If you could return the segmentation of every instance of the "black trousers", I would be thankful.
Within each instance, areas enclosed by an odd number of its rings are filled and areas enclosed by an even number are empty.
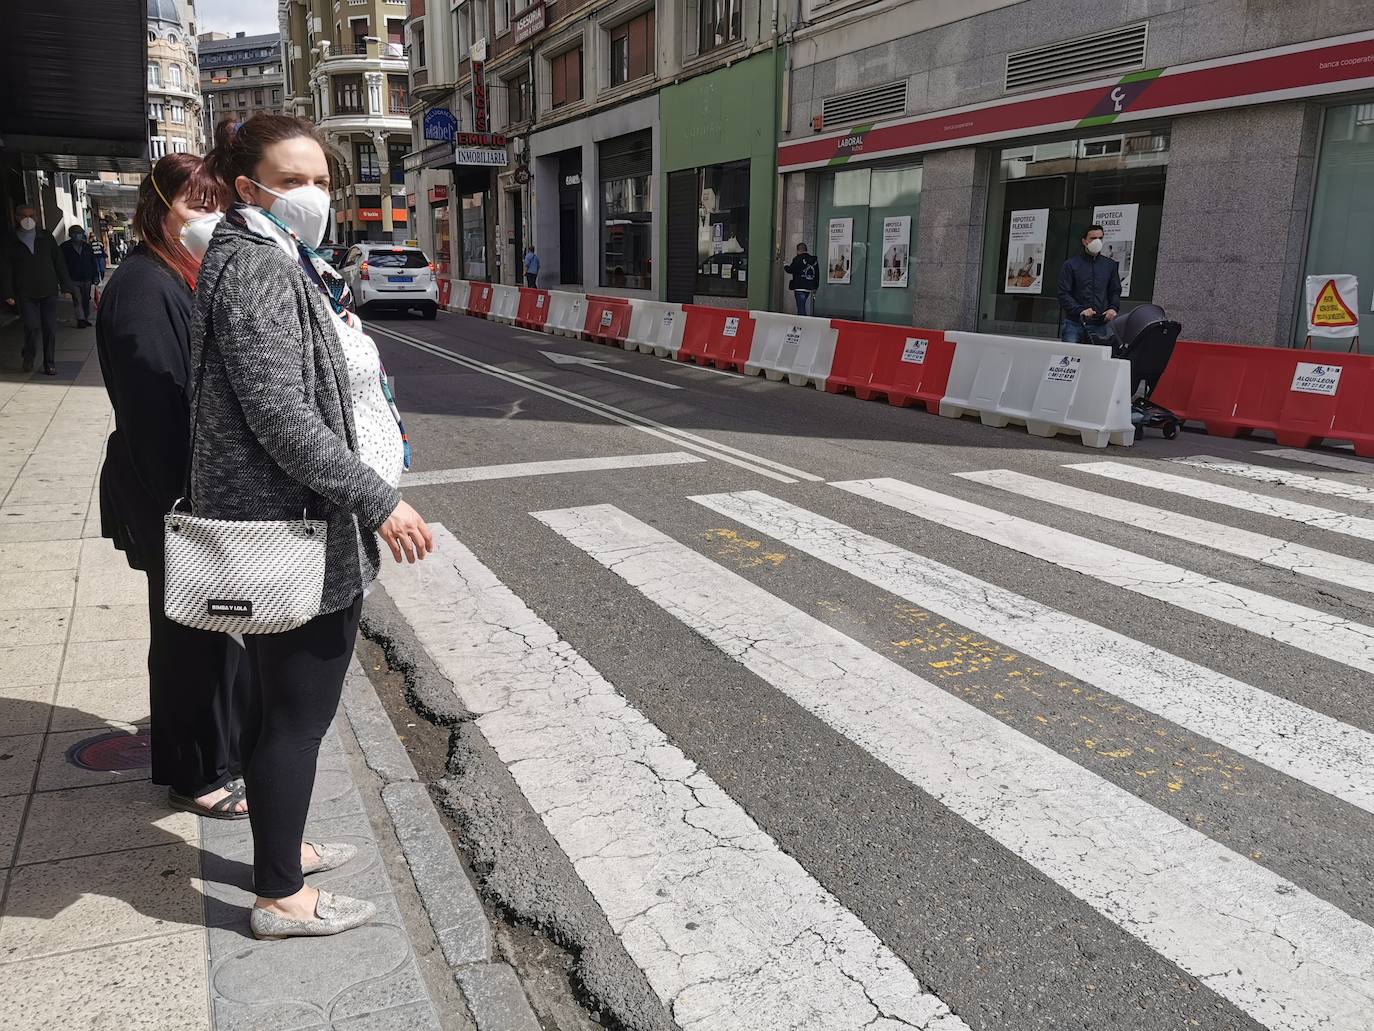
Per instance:
[[[19,306],[25,332],[22,355],[27,359],[34,359],[41,340],[44,365],[51,365],[55,363],[58,296],[54,295],[37,300],[19,300]]]
[[[164,571],[160,562],[149,562],[147,573],[149,593],[150,641],[148,660],[150,695],[152,780],[190,798],[212,792],[243,772],[238,747],[245,715],[249,711],[256,688],[252,666],[244,650],[229,635],[190,628],[166,618],[163,607]]]
[[[293,631],[245,638],[259,684],[257,712],[248,715],[242,749],[254,847],[254,880],[256,895],[265,898],[285,898],[303,888],[300,849],[315,778],[320,743],[336,712],[355,643],[362,606],[361,594],[347,609],[321,615]]]

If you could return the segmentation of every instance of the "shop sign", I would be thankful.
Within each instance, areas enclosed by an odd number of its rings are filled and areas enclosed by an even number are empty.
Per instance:
[[[1008,234],[1007,262],[1005,272],[1005,292],[1009,294],[1038,294],[1042,290],[1049,208],[1016,210],[1011,213]]]
[[[505,148],[455,148],[454,155],[454,164],[468,166],[504,167],[510,162]]]
[[[1076,382],[1081,362],[1081,357],[1067,355],[1052,355],[1050,367],[1046,371],[1045,382],[1071,384]]]
[[[460,132],[455,135],[454,144],[459,147],[505,147],[507,143],[507,136],[502,133],[476,132]]]
[[[1332,396],[1337,393],[1342,369],[1341,365],[1319,364],[1299,362],[1296,367],[1290,391]]]
[[[448,187],[445,185],[437,185],[429,188],[427,195],[428,202],[432,204],[446,202],[448,199]]]
[[[828,225],[828,242],[826,283],[831,284],[850,284],[851,277],[853,218],[831,218]]]
[[[361,222],[382,222],[382,208],[357,208],[356,219]],[[393,207],[392,212],[393,223],[403,224],[407,222],[407,216],[406,209],[401,207]]]
[[[907,338],[901,358],[901,362],[920,365],[924,364],[928,348],[928,343],[927,339]]]
[[[1101,225],[1104,233],[1102,254],[1118,262],[1122,298],[1129,297],[1131,281],[1139,204],[1125,204],[1094,207],[1093,224]]]
[[[484,37],[471,46],[469,52],[469,60],[472,62],[484,62],[487,57],[487,39]]]
[[[472,94],[473,98],[474,130],[479,133],[486,133],[488,129],[487,94],[485,82],[485,66],[483,60],[474,60],[471,65],[472,73]]]
[[[893,216],[884,219],[883,234],[882,268],[880,286],[884,288],[907,288],[909,279],[909,265],[911,216]]]
[[[1359,335],[1359,319],[1355,313],[1358,303],[1358,281],[1355,275],[1341,274],[1340,275],[1308,276],[1306,280],[1306,297],[1309,316],[1307,332],[1309,336],[1332,338],[1351,338]]]
[[[569,187],[579,186],[581,183],[581,177],[579,173],[575,173],[564,176],[563,185]]]
[[[455,134],[458,130],[458,120],[450,109],[442,107],[433,107],[425,111],[423,119],[423,136],[424,140],[452,142]]]
[[[543,30],[546,25],[546,14],[544,4],[540,2],[517,14],[512,25],[513,35],[515,45],[521,43]]]
[[[1285,100],[1356,92],[1374,87],[1374,33],[1369,31],[1156,70],[1148,70],[879,124],[859,132],[847,130],[780,144],[777,167],[784,172],[846,163],[852,160],[911,153],[1053,132],[1094,128],[1116,123]]]

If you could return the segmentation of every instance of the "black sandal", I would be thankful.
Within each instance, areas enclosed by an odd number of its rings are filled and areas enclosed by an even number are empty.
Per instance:
[[[246,787],[242,781],[232,781],[224,786],[229,789],[229,794],[217,802],[209,806],[201,805],[193,798],[169,789],[168,802],[173,809],[190,812],[207,818],[226,820],[240,820],[248,818],[249,814],[246,810],[242,812],[235,811],[235,807],[246,799]]]

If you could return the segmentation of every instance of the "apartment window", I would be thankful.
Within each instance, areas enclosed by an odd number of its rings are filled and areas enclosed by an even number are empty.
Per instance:
[[[391,114],[405,114],[408,110],[408,76],[391,74],[387,76],[388,94],[388,109]]]
[[[507,116],[507,124],[514,125],[525,121],[532,116],[530,100],[530,82],[527,72],[505,81],[508,105]]]
[[[166,140],[165,136],[151,136],[149,150],[150,158],[155,161],[163,156],[167,153]]]
[[[170,121],[175,124],[185,124],[185,109],[183,104],[179,103],[172,103],[169,108],[170,112]]]
[[[413,51],[416,67],[424,69],[427,65],[427,60],[424,29],[423,25],[413,25],[411,29]]]
[[[357,178],[359,183],[380,183],[380,167],[375,146],[371,143],[357,143],[356,148]]]
[[[471,130],[474,123],[474,111],[472,95],[470,93],[464,95],[462,99],[462,116],[460,127],[467,131]]]
[[[367,54],[366,38],[369,34],[369,22],[365,17],[356,19],[350,19],[349,24],[352,36],[353,54]]]
[[[466,60],[470,51],[471,41],[471,3],[466,3],[453,10],[453,15],[457,45],[457,55],[459,61]]]
[[[177,138],[173,138],[171,142],[173,153],[187,153],[187,143],[185,139]]]
[[[239,106],[243,106],[247,104],[247,91],[238,91],[237,96],[237,103]]]
[[[148,69],[148,86],[157,88],[161,86],[161,74],[160,65],[156,64],[149,64]]]
[[[583,95],[582,76],[582,50],[580,46],[554,57],[550,60],[551,83],[551,105],[556,109],[564,105],[581,100]]]
[[[163,121],[165,117],[164,110],[164,105],[161,101],[150,102],[149,109],[149,118],[156,121]]]
[[[389,142],[388,147],[388,153],[390,180],[393,185],[405,185],[405,178],[404,160],[410,146],[405,143]]]
[[[169,85],[175,88],[180,88],[182,84],[182,71],[180,66],[176,64],[171,64],[168,68],[168,81]]]
[[[261,106],[264,104],[265,92],[261,89],[255,89],[253,92],[253,101],[255,106]]]
[[[703,53],[739,40],[742,34],[742,0],[699,0],[700,23],[699,30],[699,52]]]
[[[655,66],[655,13],[653,8],[610,31],[610,81],[613,86],[632,81],[652,73]]]
[[[404,20],[389,18],[386,21],[386,36],[385,57],[402,57],[404,50]]]
[[[509,32],[512,19],[512,0],[494,0],[495,6],[494,10],[496,22],[495,28],[497,36]]]
[[[334,76],[334,96],[336,113],[360,113],[364,111],[363,88],[363,81],[361,76]]]
[[[281,99],[281,88],[274,88],[271,92],[271,100],[274,105],[279,104]]]

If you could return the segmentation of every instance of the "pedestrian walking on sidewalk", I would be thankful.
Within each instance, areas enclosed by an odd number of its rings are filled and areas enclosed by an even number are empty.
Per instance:
[[[93,249],[87,241],[84,228],[80,226],[72,226],[68,232],[68,240],[60,246],[74,290],[74,303],[78,329],[92,326],[92,287],[102,280],[100,262]]]
[[[353,855],[353,846],[302,841],[321,740],[336,712],[356,637],[363,595],[380,566],[379,534],[397,561],[422,559],[434,545],[428,528],[397,490],[408,447],[375,345],[349,311],[346,284],[316,251],[331,221],[329,164],[317,132],[309,122],[288,115],[259,114],[241,124],[222,123],[207,162],[233,205],[211,240],[198,283],[193,330],[193,361],[204,378],[193,405],[192,510],[202,517],[235,520],[299,519],[303,511],[327,524],[324,586],[318,616],[294,630],[245,637],[259,679],[261,706],[244,737],[245,774],[254,846],[255,903],[249,926],[259,938],[334,934],[362,924],[376,913],[371,902],[332,895],[304,884],[304,875],[339,866]]]
[[[527,287],[537,288],[537,279],[541,263],[534,247],[531,243],[527,248],[523,261]]]
[[[1102,255],[1104,229],[1099,225],[1091,225],[1082,237],[1082,251],[1066,260],[1062,266],[1058,284],[1058,296],[1062,311],[1061,340],[1073,343],[1091,343],[1110,346],[1111,336],[1108,324],[1116,318],[1121,300],[1122,290],[1117,261]]]
[[[803,242],[797,244],[795,256],[784,269],[791,277],[790,289],[793,291],[798,315],[814,315],[812,304],[819,282],[819,263],[817,258],[808,252],[807,245]]]
[[[186,627],[167,618],[164,611],[163,518],[184,492],[189,450],[189,413],[193,381],[190,356],[193,292],[200,259],[218,210],[219,189],[197,156],[176,154],[162,158],[141,185],[134,220],[143,241],[106,285],[96,324],[97,355],[116,418],[100,477],[101,530],[147,578],[150,636],[148,655],[152,781],[167,786],[173,806],[214,818],[245,818],[248,812],[238,756],[244,713],[252,706],[252,668],[242,647],[228,635]]]
[[[15,210],[15,233],[0,253],[0,298],[19,309],[26,330],[22,356],[24,372],[32,371],[40,341],[43,349],[43,372],[55,376],[57,305],[59,293],[66,293],[75,301],[75,290],[58,246],[51,233],[38,227],[36,209],[25,205]]]

